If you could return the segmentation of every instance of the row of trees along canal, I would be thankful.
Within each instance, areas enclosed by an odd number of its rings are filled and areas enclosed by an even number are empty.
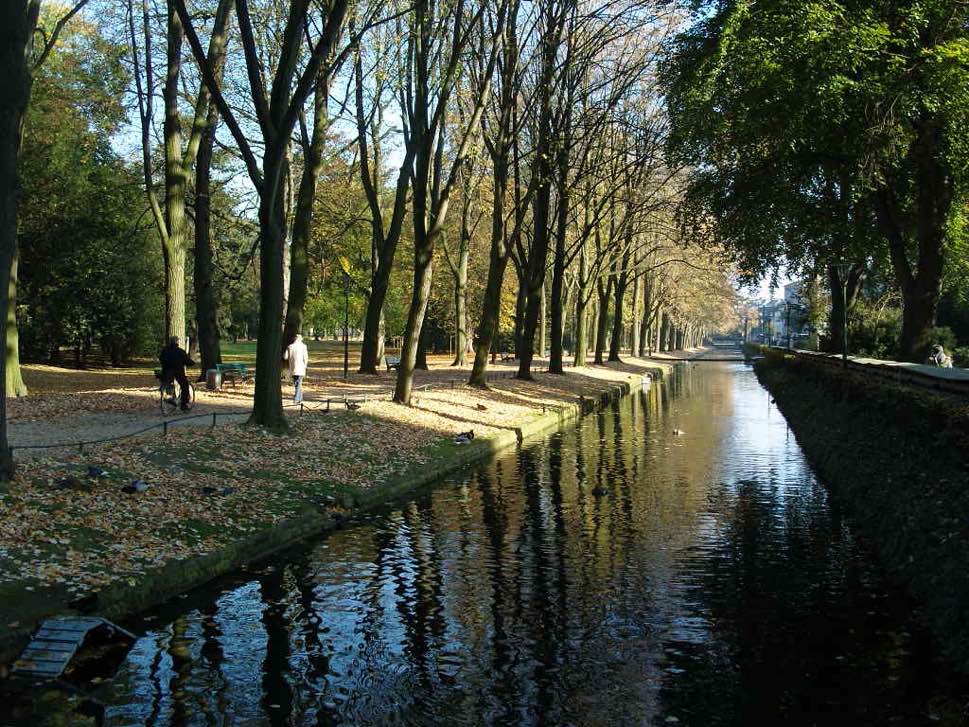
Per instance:
[[[431,327],[453,332],[457,365],[474,349],[470,384],[482,386],[493,353],[515,348],[522,380],[531,378],[535,352],[550,351],[550,371],[562,374],[567,355],[577,364],[698,343],[708,331],[737,321],[732,283],[718,251],[686,244],[678,221],[686,175],[665,160],[669,123],[657,83],[661,52],[683,18],[675,4],[657,0],[605,3],[448,0],[298,0],[82,1],[67,7],[18,0],[4,5],[3,40],[9,70],[4,80],[2,287],[8,281],[5,375],[7,394],[26,394],[19,376],[18,321],[36,350],[111,348],[113,360],[156,347],[162,333],[184,339],[188,320],[196,334],[203,371],[221,361],[220,336],[237,323],[240,301],[257,300],[257,375],[251,423],[285,431],[280,385],[281,351],[300,330],[334,330],[343,292],[342,259],[362,334],[360,372],[378,371],[387,334],[401,336],[401,362],[394,399],[409,404],[415,367],[422,367]],[[51,242],[64,227],[33,224],[50,192],[35,183],[52,163],[51,148],[84,157],[58,167],[121,180],[113,208],[101,198],[97,210],[123,219],[71,248]],[[102,299],[128,291],[113,309],[141,317],[118,326],[111,309],[93,316],[91,305],[53,311],[65,298],[65,280],[79,281],[76,262],[89,254],[102,274],[89,282]],[[20,306],[15,305],[18,240],[31,264]],[[136,282],[110,277],[125,260],[102,256],[104,249],[127,249]],[[70,225],[82,239],[90,220],[74,218]],[[157,309],[158,323],[143,324]]]
[[[966,236],[969,142],[969,5],[962,0],[817,3],[785,0],[698,2],[688,28],[678,36],[663,69],[671,124],[671,158],[691,169],[684,217],[731,252],[739,268],[753,281],[785,262],[790,271],[829,289],[831,299],[830,338],[834,350],[840,350],[842,327],[859,300],[867,308],[901,308],[896,342],[864,342],[870,354],[924,363],[931,343],[952,342],[950,332],[934,330],[942,292],[947,324],[969,345],[969,259]]]

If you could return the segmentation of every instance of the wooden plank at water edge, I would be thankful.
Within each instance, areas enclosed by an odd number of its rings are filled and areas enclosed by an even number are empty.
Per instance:
[[[13,666],[12,673],[51,679],[60,676],[92,630],[103,629],[107,636],[134,641],[134,636],[128,632],[101,618],[71,618],[59,617],[45,620]]]

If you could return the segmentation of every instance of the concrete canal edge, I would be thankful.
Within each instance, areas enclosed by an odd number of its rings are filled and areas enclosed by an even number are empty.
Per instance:
[[[188,559],[172,561],[148,572],[133,582],[118,582],[108,586],[75,608],[69,605],[69,596],[55,588],[39,593],[15,593],[0,588],[0,598],[16,598],[18,602],[18,624],[14,627],[0,623],[0,666],[15,659],[40,621],[52,615],[90,613],[117,620],[148,609],[235,570],[338,528],[346,520],[308,504],[298,515],[272,525],[226,545],[218,550]],[[525,440],[556,430],[641,388],[650,378],[663,378],[673,367],[654,363],[647,375],[631,374],[596,396],[580,398],[578,403],[557,404],[518,426],[506,428],[495,435],[478,437],[460,450],[449,452],[448,457],[417,466],[372,489],[360,491],[355,495],[352,510],[355,515],[382,507],[407,497],[453,473],[517,446]]]
[[[811,365],[771,355],[755,364],[758,377],[774,398],[813,467],[835,498],[843,502],[864,541],[873,549],[890,579],[909,593],[918,607],[917,619],[924,624],[948,662],[964,676],[969,676],[969,470],[969,403],[954,398],[873,379],[857,373]]]

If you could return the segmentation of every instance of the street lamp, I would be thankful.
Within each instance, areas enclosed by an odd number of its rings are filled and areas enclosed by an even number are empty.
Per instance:
[[[843,365],[846,369],[848,362],[847,358],[848,346],[848,302],[847,297],[848,277],[851,267],[850,263],[842,262],[834,266],[838,272],[842,291],[842,357]]]
[[[343,378],[346,382],[348,378],[348,366],[349,362],[348,343],[349,319],[349,296],[350,284],[349,261],[343,256],[339,256],[338,260],[343,272],[344,282],[345,306],[345,316],[343,336],[344,348]]]

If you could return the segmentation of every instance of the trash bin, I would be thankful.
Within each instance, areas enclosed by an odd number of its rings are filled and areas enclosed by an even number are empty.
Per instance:
[[[221,389],[222,381],[222,372],[216,369],[209,369],[206,373],[206,388],[211,391],[216,391]]]

